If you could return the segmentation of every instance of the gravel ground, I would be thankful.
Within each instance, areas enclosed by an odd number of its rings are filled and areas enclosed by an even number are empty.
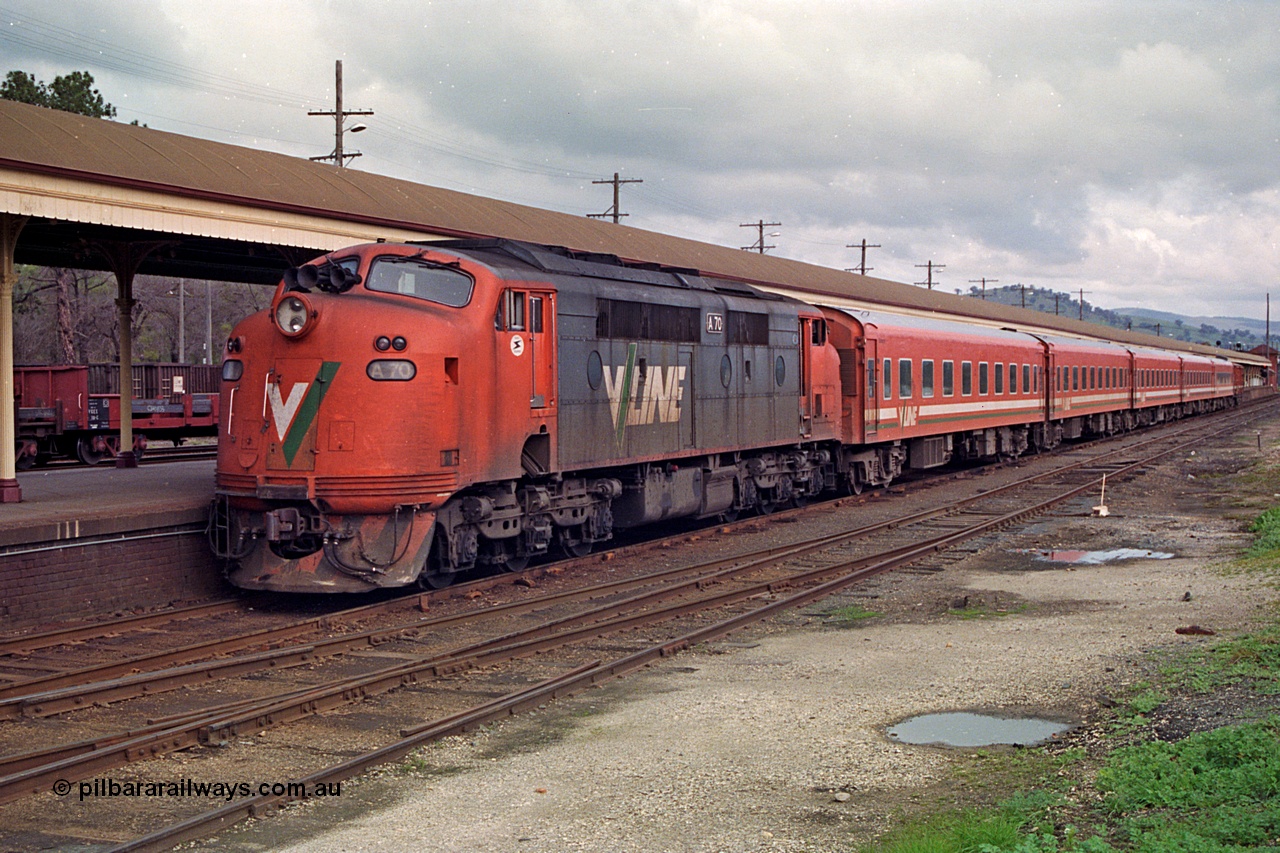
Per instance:
[[[1247,542],[1240,518],[1254,514],[1220,502],[1223,484],[1204,475],[1219,468],[1205,455],[1177,461],[1128,484],[1108,484],[1109,518],[1090,518],[1086,500],[1064,518],[1037,522],[938,572],[900,574],[671,660],[658,667],[497,726],[427,747],[410,762],[344,785],[341,803],[291,807],[288,817],[252,822],[217,839],[208,849],[286,849],[295,853],[370,850],[461,851],[846,851],[882,832],[904,808],[943,801],[954,793],[953,767],[973,751],[902,745],[887,738],[885,729],[909,715],[950,710],[983,710],[1083,724],[1097,715],[1106,696],[1141,678],[1151,649],[1208,642],[1204,637],[1176,635],[1175,628],[1197,624],[1222,633],[1247,626],[1274,591],[1255,576],[1222,572],[1223,561]],[[1170,551],[1172,559],[1131,559],[1099,565],[1065,565],[1039,561],[1019,549],[1120,547]],[[879,615],[842,622],[839,608],[862,607]]]

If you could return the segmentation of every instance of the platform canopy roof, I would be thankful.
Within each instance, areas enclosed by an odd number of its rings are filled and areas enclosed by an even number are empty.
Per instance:
[[[164,242],[143,261],[139,273],[274,284],[284,269],[322,253],[359,242],[445,239],[455,237],[499,237],[617,256],[626,261],[700,270],[704,274],[770,287],[816,301],[827,295],[918,312],[966,316],[1005,326],[1032,327],[1221,355],[1224,351],[1106,327],[776,257],[666,235],[585,217],[539,209],[279,154],[0,100],[0,212],[30,217],[15,245],[15,262],[49,266],[106,268],[94,242],[111,241]]]

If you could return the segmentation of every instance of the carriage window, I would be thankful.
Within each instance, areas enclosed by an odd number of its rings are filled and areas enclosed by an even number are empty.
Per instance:
[[[971,362],[964,361],[961,367],[961,395],[970,397],[973,393],[973,371]]]
[[[943,395],[949,397],[954,395],[954,361],[944,361],[942,367]]]
[[[912,396],[913,390],[912,361],[908,359],[900,359],[899,364],[899,399],[906,399]]]
[[[417,258],[379,257],[373,261],[365,286],[369,290],[380,292],[405,295],[453,307],[464,307],[470,300],[474,283],[471,276],[453,267],[436,265]]]
[[[921,381],[921,396],[924,398],[932,398],[934,395],[934,368],[935,364],[933,360],[922,360]]]
[[[1022,387],[1024,393],[1031,393],[1032,391],[1031,365],[1025,363],[1022,367]]]
[[[1076,366],[1071,367],[1072,375],[1072,385],[1071,390],[1075,391],[1080,389],[1080,368]]]
[[[1018,367],[1016,364],[1010,363],[1008,367],[1009,378],[1008,382],[1009,386],[1009,394],[1018,394]]]
[[[994,365],[995,393],[998,394],[1004,394],[1004,366],[1001,362]]]
[[[989,386],[989,364],[982,361],[979,365],[979,395],[984,395],[988,394]]]
[[[892,399],[892,380],[891,359],[885,358],[882,365],[882,375],[883,397],[886,401]]]

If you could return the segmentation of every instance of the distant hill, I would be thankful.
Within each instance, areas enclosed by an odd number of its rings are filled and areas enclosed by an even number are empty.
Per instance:
[[[1080,300],[1069,294],[1032,286],[1008,286],[986,289],[985,300],[1074,318],[1122,329],[1131,329],[1183,341],[1227,348],[1248,350],[1264,343],[1265,323],[1251,318],[1198,317],[1139,308],[1108,310],[1095,307],[1084,301],[1082,312]],[[970,288],[970,296],[982,299],[983,293],[977,288]]]

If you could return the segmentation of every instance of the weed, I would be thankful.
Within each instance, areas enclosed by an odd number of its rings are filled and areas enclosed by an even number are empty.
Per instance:
[[[848,605],[825,613],[825,624],[839,628],[855,627],[865,621],[882,615],[876,611],[868,610],[858,605]]]
[[[1246,557],[1252,558],[1267,557],[1274,557],[1280,553],[1280,507],[1272,507],[1261,514],[1250,526],[1249,531],[1255,534],[1256,538],[1254,542],[1246,551]]]

